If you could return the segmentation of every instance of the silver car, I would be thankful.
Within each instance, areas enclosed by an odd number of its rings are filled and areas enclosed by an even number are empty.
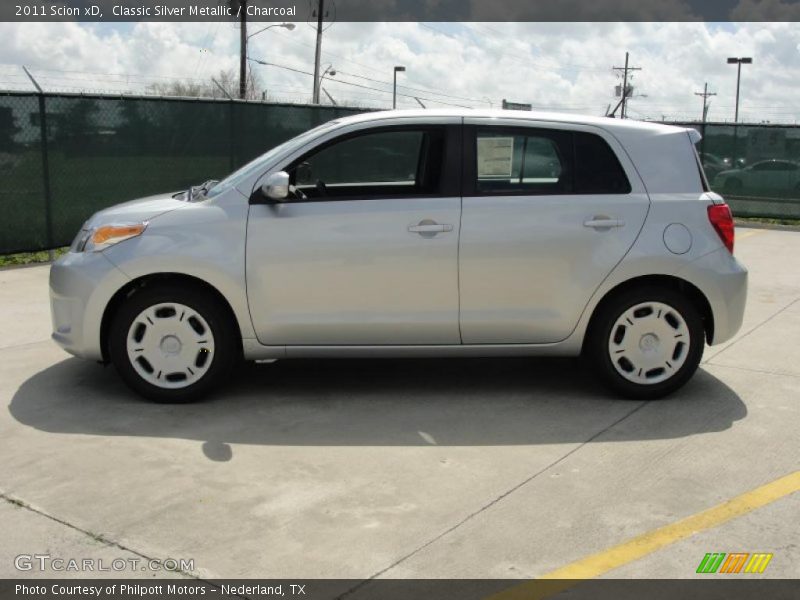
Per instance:
[[[95,214],[84,225],[68,253],[52,266],[50,277],[54,340],[73,355],[112,364],[129,386],[152,401],[181,402],[197,399],[227,379],[238,361],[317,357],[588,356],[602,379],[618,396],[657,399],[681,387],[697,369],[705,345],[728,341],[741,326],[746,297],[747,272],[733,256],[734,230],[730,210],[719,195],[710,192],[693,145],[700,136],[693,130],[635,121],[530,112],[419,110],[369,113],[329,122],[276,147],[223,180],[183,191],[121,204]]]

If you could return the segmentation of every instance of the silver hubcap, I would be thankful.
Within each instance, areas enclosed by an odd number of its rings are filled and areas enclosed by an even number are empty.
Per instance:
[[[616,321],[611,331],[608,343],[608,349],[611,360],[618,373],[628,380],[638,384],[655,384],[665,381],[675,374],[686,361],[690,345],[690,337],[688,327],[680,313],[669,305],[658,302],[644,302],[636,305],[626,310]]]
[[[213,360],[215,346],[212,331],[203,317],[194,309],[178,303],[160,303],[145,309],[134,320],[129,329],[127,339],[127,353],[132,366],[143,379],[161,388],[172,389],[184,388],[196,382],[207,372]]]

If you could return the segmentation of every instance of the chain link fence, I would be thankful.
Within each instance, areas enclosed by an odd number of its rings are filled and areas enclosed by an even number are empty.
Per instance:
[[[669,123],[694,128],[703,136],[697,147],[711,188],[725,197],[736,217],[763,217],[781,219],[800,219],[800,127],[788,125],[709,123]]]
[[[172,190],[180,190],[209,179],[219,179],[266,150],[325,121],[364,110],[339,107],[291,105],[205,99],[130,97],[0,92],[0,215],[0,254],[67,246],[84,221],[95,211],[126,200]],[[699,130],[704,139],[697,146],[712,188],[728,198],[735,215],[800,219],[800,127],[788,126],[681,123]]]
[[[0,94],[0,212],[0,254],[39,250],[68,245],[84,221],[94,212],[120,202],[157,193],[184,189],[210,179],[220,179],[270,148],[328,120],[364,110],[335,107],[292,105],[198,99],[7,93]]]

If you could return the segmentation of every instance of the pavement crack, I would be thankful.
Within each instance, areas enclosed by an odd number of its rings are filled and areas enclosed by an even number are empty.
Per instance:
[[[712,362],[707,362],[706,365],[714,367],[737,370],[774,376],[779,377],[800,378],[800,375],[794,373],[779,371],[771,371],[747,367],[728,365]]]
[[[28,511],[80,533],[105,546],[115,548],[134,555],[149,562],[159,560],[155,557],[152,557],[108,538],[100,534],[82,528],[69,522],[34,507],[24,501],[9,495],[4,492],[0,491],[0,499],[1,499],[17,507]],[[201,581],[206,581],[188,571],[178,569],[170,572]]]
[[[44,338],[39,340],[15,344],[5,345],[0,346],[0,351],[7,350],[17,349],[47,343],[51,343],[52,340],[49,338]]]
[[[406,561],[423,550],[456,530],[471,520],[500,502],[510,495],[528,484],[552,468],[556,466],[624,421],[646,406],[648,402],[644,401],[618,419],[594,434],[546,466],[510,488],[483,506],[469,514],[456,523],[398,559],[386,567],[378,571],[338,596],[336,600],[349,596],[375,579]]]
[[[797,298],[773,314],[763,321],[756,325],[736,339],[727,346],[703,360],[704,364],[708,363],[713,359],[725,352],[745,338],[783,313],[800,301],[800,298]]]

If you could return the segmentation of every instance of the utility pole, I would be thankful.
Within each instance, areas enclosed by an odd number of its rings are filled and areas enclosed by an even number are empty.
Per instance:
[[[238,6],[240,22],[240,63],[239,86],[239,99],[246,99],[247,77],[247,25],[246,21],[247,5],[247,0],[238,0]]]
[[[626,101],[629,94],[628,87],[628,75],[629,71],[638,71],[642,68],[634,67],[629,67],[629,52],[626,51],[625,58],[625,67],[613,67],[613,70],[619,71],[623,71],[623,80],[620,118],[624,119],[626,116]]]
[[[320,91],[321,83],[319,75],[320,73],[321,49],[323,28],[324,12],[324,0],[318,0],[317,21],[317,27],[316,44],[315,57],[314,78],[312,102],[315,104],[320,104]]]
[[[708,106],[707,99],[712,96],[716,96],[717,94],[708,92],[708,86],[707,81],[704,85],[704,92],[695,92],[695,96],[702,96],[703,100],[702,122],[705,123],[707,119]]]

